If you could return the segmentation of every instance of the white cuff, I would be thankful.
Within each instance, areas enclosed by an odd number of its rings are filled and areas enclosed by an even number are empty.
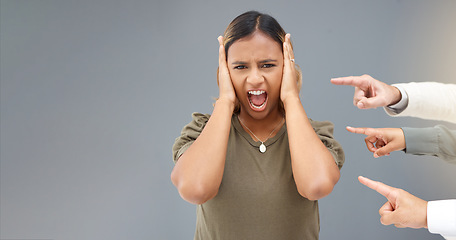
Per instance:
[[[427,207],[427,220],[428,228],[429,232],[436,234],[440,234],[445,237],[456,237],[456,198],[451,200],[429,201]]]
[[[392,84],[394,85],[391,85],[395,87],[399,90],[401,94],[401,99],[398,103],[384,107],[385,111],[390,115],[395,115],[400,113],[406,109],[408,105],[408,97],[407,93],[401,85]]]

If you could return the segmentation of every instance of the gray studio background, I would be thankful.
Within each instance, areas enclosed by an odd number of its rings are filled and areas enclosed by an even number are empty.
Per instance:
[[[297,62],[303,70],[304,81],[301,98],[308,115],[316,120],[332,120],[336,125],[335,136],[345,148],[346,160],[340,180],[331,194],[320,201],[321,239],[443,239],[438,235],[432,235],[425,229],[401,229],[380,224],[378,210],[387,199],[357,182],[357,176],[362,175],[405,189],[419,197],[428,200],[456,198],[456,167],[436,158],[411,156],[398,152],[376,160],[365,147],[363,137],[346,132],[344,126],[395,127],[428,127],[440,123],[456,130],[453,124],[409,118],[390,118],[381,109],[359,110],[352,105],[353,87],[331,86],[330,77],[369,74],[387,83],[418,81],[436,81],[456,84],[456,0],[423,1],[403,0],[366,1],[362,0],[332,1],[246,1],[242,0],[222,1],[42,1],[2,0],[0,5],[1,127],[1,239],[53,239],[57,240],[106,239],[193,239],[195,223],[195,207],[181,199],[169,178],[173,166],[171,148],[182,127],[190,121],[192,112],[211,113],[213,98],[218,96],[216,77],[218,47],[217,38],[234,17],[245,11],[254,9],[271,14],[292,34]]]

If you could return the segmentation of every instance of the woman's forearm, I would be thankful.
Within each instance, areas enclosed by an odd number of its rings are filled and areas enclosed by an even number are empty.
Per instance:
[[[289,141],[293,174],[299,193],[303,196],[311,200],[316,200],[324,197],[330,193],[340,177],[340,173],[336,163],[332,155],[325,146],[315,132],[309,121],[304,109],[298,97],[292,99],[288,99],[284,104]]]
[[[214,106],[214,110],[210,118],[205,127],[199,136],[195,141],[178,160],[172,172],[171,177],[173,183],[177,188],[182,198],[191,203],[197,204],[201,204],[214,197],[217,193],[223,176],[227,146],[231,122],[231,118],[234,108],[232,104],[226,101],[218,100]]]

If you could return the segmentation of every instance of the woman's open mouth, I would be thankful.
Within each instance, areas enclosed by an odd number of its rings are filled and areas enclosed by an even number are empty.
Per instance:
[[[267,95],[266,91],[260,90],[255,90],[257,91],[250,90],[252,91],[248,91],[248,95],[249,103],[250,107],[255,111],[260,111],[264,110],[265,107],[267,102]]]

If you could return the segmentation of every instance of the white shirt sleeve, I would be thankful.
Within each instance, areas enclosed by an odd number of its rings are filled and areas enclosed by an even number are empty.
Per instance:
[[[408,104],[408,96],[406,92],[401,85],[391,85],[395,87],[400,91],[401,95],[401,98],[399,102],[395,104],[387,106],[384,107],[385,111],[391,116],[396,115],[400,113],[407,108]]]
[[[427,208],[427,220],[428,228],[429,232],[436,234],[440,234],[447,239],[456,239],[456,199],[450,199],[452,200],[447,200],[429,201]]]
[[[384,108],[388,115],[396,117],[399,116],[409,116],[432,120],[441,120],[456,123],[456,84],[448,84],[433,82],[413,82],[409,83],[394,84],[394,86],[401,91],[401,95],[408,98],[408,102],[406,106],[402,111],[398,106],[390,106]]]

